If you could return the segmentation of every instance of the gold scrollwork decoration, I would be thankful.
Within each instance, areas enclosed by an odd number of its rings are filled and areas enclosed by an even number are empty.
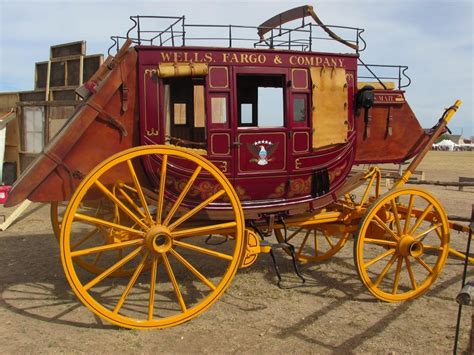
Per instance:
[[[300,169],[302,164],[302,163],[299,158],[295,160],[295,169]]]
[[[284,197],[285,193],[285,183],[281,183],[276,187],[274,192],[269,195],[269,197],[270,199],[275,198],[280,198]]]
[[[145,75],[149,76],[150,77],[157,76],[158,74],[158,69],[145,69],[145,72],[144,70]]]
[[[146,131],[146,135],[149,136],[157,136],[159,135],[159,131],[157,129],[153,128],[151,130],[147,129]]]

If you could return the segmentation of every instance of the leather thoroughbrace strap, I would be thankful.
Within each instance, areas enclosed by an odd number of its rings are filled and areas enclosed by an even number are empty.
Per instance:
[[[119,131],[121,135],[121,138],[128,135],[128,133],[126,129],[120,121],[119,121],[106,111],[100,106],[92,101],[89,100],[84,103],[93,109],[98,113],[97,119],[102,120],[107,124],[111,125]]]
[[[392,122],[393,118],[391,112],[391,106],[388,107],[387,120],[387,126],[384,139],[385,138],[386,139],[391,136],[392,136]]]
[[[82,180],[86,175],[78,170],[73,170],[58,156],[50,150],[44,150],[43,154],[57,164],[56,170],[59,167],[61,167],[65,170],[69,179],[62,177],[63,181],[65,180],[69,180],[70,193],[64,190],[65,196],[73,193],[75,189],[74,183],[74,179],[78,180]],[[58,171],[58,175],[61,176],[62,174]],[[64,187],[67,185],[63,185]]]
[[[121,112],[124,113],[128,110],[128,106],[129,90],[127,84],[127,78],[125,74],[125,69],[123,68],[123,64],[124,63],[120,62],[120,70],[122,82],[121,91],[122,89],[122,94],[121,99],[122,97],[121,104]]]
[[[365,128],[364,129],[364,140],[368,139],[370,136],[370,126],[372,119],[372,117],[370,113],[370,109],[369,108],[365,108],[364,119]]]

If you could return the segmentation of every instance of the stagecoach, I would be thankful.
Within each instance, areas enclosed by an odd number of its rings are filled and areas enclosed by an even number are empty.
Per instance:
[[[229,286],[238,269],[251,266],[261,253],[288,255],[301,279],[298,264],[321,262],[336,254],[348,240],[353,240],[355,269],[363,284],[378,299],[389,302],[410,300],[423,294],[437,278],[450,251],[448,234],[453,226],[440,203],[430,192],[403,186],[460,105],[460,100],[447,109],[429,132],[422,129],[405,98],[404,89],[409,83],[405,66],[366,65],[359,57],[365,46],[360,28],[324,25],[311,6],[301,6],[275,16],[257,27],[187,24],[184,17],[132,16],[133,26],[126,36],[115,36],[111,54],[92,78],[76,91],[84,100],[64,127],[14,185],[6,205],[11,207],[26,199],[51,203],[53,228],[60,244],[61,261],[67,278],[77,297],[94,313],[112,323],[129,328],[157,328],[177,325],[198,315],[216,301]],[[413,159],[396,184],[383,195],[378,163],[400,163]],[[366,171],[351,173],[353,165],[371,165]],[[340,48],[339,52],[321,50],[328,43]],[[378,75],[377,70],[395,70],[395,76],[382,75]],[[165,23],[160,30],[146,26]]]

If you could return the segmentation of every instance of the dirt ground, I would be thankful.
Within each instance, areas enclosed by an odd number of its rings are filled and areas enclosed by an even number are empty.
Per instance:
[[[285,289],[278,289],[274,272],[269,255],[261,255],[256,263],[249,269],[239,271],[226,292],[211,308],[189,322],[170,329],[145,331],[125,330],[104,322],[82,305],[70,289],[62,270],[58,245],[52,234],[49,218],[49,206],[40,204],[32,204],[19,220],[6,231],[0,233],[0,352],[5,354],[18,353],[149,353],[153,352],[182,353],[367,353],[394,354],[404,353],[427,354],[443,354],[452,352],[458,307],[455,298],[460,286],[463,267],[462,261],[450,257],[440,277],[428,292],[419,299],[403,303],[384,303],[371,296],[358,279],[352,256],[352,242],[348,242],[342,251],[326,262],[301,266],[307,281],[303,286],[292,271],[290,259],[281,251],[276,252],[283,273]],[[458,176],[474,176],[474,152],[430,152],[420,168],[429,180],[457,181]],[[463,193],[452,187],[422,186],[440,199],[450,215],[470,216],[474,193],[474,188],[466,188]],[[469,335],[472,308],[464,307],[462,321],[460,349],[466,349]],[[450,239],[459,249],[465,249],[466,236],[453,231]],[[1,208],[0,214],[9,215],[13,210]],[[470,265],[468,278],[474,278],[474,269]]]

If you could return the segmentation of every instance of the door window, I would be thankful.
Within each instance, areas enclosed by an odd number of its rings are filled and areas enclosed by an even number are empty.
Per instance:
[[[238,102],[239,126],[268,127],[284,127],[284,75],[237,75],[237,98]]]

